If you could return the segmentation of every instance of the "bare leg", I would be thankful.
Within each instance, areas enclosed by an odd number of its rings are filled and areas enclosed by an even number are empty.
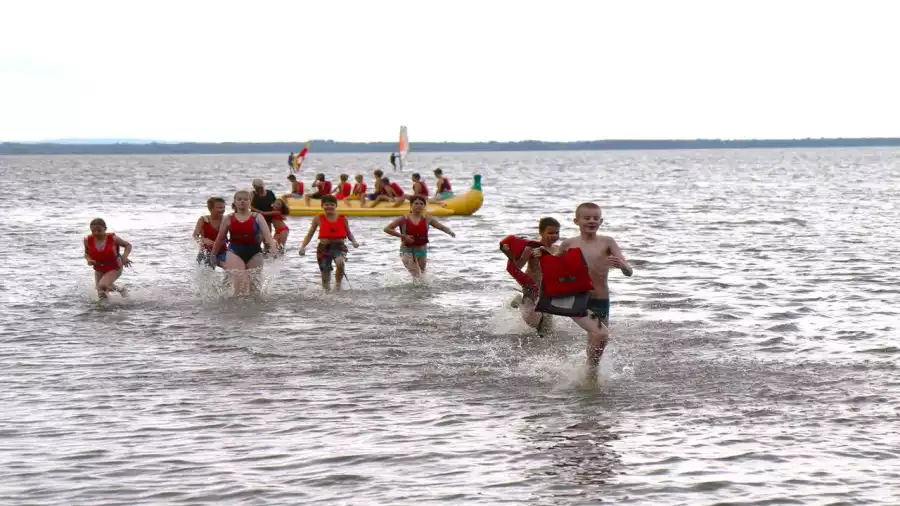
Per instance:
[[[117,291],[121,291],[114,283],[120,276],[122,272],[122,268],[104,273],[95,272],[96,287],[100,298],[107,298],[108,292]]]
[[[261,275],[261,268],[263,264],[263,254],[257,253],[247,262],[245,271],[248,285],[248,292],[259,293],[259,283],[253,281],[258,281],[258,279]],[[252,276],[250,271],[251,269],[255,270]],[[252,279],[256,277],[256,280]]]
[[[231,251],[226,252],[226,259],[223,266],[227,273],[231,276],[233,289],[235,295],[245,295],[249,290],[249,279],[245,263],[238,255]]]
[[[593,316],[584,316],[586,317],[572,318],[574,322],[587,332],[587,348],[586,352],[588,360],[590,378],[595,381],[598,366],[609,337],[609,332],[607,327],[600,320]]]
[[[523,319],[529,327],[538,328],[542,320],[544,315],[536,311],[536,302],[529,298],[524,298],[518,308]]]
[[[345,271],[345,260],[343,254],[334,259],[335,267],[335,289],[339,291],[341,288],[341,284]]]
[[[404,266],[410,273],[413,278],[417,278],[421,276],[421,271],[419,265],[417,261],[412,253],[400,253],[401,259]]]
[[[424,275],[426,270],[427,264],[427,258],[426,256],[423,256],[416,258],[419,270],[422,276],[423,275]]]
[[[289,229],[288,231],[284,231],[278,234],[275,238],[277,244],[278,244],[280,253],[284,252],[285,245],[289,234]]]

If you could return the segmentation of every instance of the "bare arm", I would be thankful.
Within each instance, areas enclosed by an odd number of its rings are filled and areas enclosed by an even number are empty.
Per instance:
[[[127,241],[116,235],[114,238],[115,244],[124,248],[124,253],[122,254],[121,261],[123,266],[128,266],[132,262],[128,259],[132,249],[132,245]]]
[[[88,238],[84,238],[84,257],[88,265],[95,265],[96,262],[91,257],[89,253],[88,240]]]
[[[309,229],[300,247],[300,251],[303,252],[311,240],[318,226],[318,217],[314,217],[311,221]]]
[[[609,247],[610,251],[610,266],[618,267],[625,276],[629,277],[633,275],[633,270],[632,268],[625,258],[624,255],[614,239],[610,238],[610,243]]]
[[[384,227],[383,231],[389,235],[399,238],[403,239],[403,235],[395,229],[398,228],[405,218],[406,217],[402,216],[391,221],[388,225]]]
[[[526,266],[528,262],[532,256],[535,250],[530,247],[526,247],[523,251],[519,258],[513,260],[517,268],[521,269]]]
[[[428,218],[429,224],[433,227],[441,231],[450,236],[456,238],[455,234],[452,230],[437,219],[429,215]]]
[[[212,252],[218,252],[224,244],[225,240],[226,234],[230,227],[231,221],[230,219],[224,219],[223,217],[219,230],[217,237],[211,249]]]
[[[199,243],[208,246],[212,246],[214,242],[208,239],[204,238],[202,233],[204,220],[202,216],[198,220],[192,235],[193,239]]]
[[[345,227],[347,234],[348,239],[350,240],[352,245],[356,248],[358,247],[358,244],[353,235],[350,229],[349,223],[349,219],[348,221],[345,215],[343,218],[345,221]]]
[[[276,255],[278,251],[278,248],[272,235],[267,224],[262,216],[259,213],[256,217],[256,221],[264,241],[272,252]]]

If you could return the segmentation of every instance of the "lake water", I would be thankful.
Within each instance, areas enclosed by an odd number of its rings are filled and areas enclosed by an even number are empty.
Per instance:
[[[218,279],[197,268],[190,233],[209,195],[227,196],[261,176],[279,193],[287,190],[285,156],[0,157],[7,193],[2,206],[0,349],[3,415],[0,419],[0,496],[3,504],[127,505],[142,504],[633,504],[688,505],[737,504],[900,504],[899,367],[900,150],[886,149],[412,154],[409,165],[431,178],[430,169],[441,165],[459,192],[477,172],[484,177],[485,205],[475,216],[446,219],[457,239],[433,231],[429,280],[414,285],[399,262],[396,240],[380,231],[389,218],[350,219],[362,247],[349,253],[349,290],[323,294],[313,256],[295,254],[309,219],[290,218],[289,255],[266,265],[263,295],[239,300],[218,293]],[[564,223],[563,237],[574,235],[573,208],[587,199],[603,206],[605,233],[614,236],[635,268],[633,279],[612,272],[612,342],[602,362],[599,387],[583,384],[585,334],[570,322],[556,317],[553,337],[537,338],[507,305],[516,290],[496,245],[503,235],[534,232],[539,217],[554,216]],[[121,279],[132,295],[98,303],[81,249],[90,219],[99,216],[134,245],[133,266]],[[304,181],[315,171],[365,173],[386,164],[386,155],[312,155]]]

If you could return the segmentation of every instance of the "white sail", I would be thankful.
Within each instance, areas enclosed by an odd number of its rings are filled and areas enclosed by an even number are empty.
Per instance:
[[[399,165],[401,169],[409,151],[409,145],[407,127],[405,126],[400,126],[399,143]]]

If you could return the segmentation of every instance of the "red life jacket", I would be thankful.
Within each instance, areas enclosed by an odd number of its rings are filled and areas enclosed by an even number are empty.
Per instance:
[[[294,193],[302,195],[304,192],[304,183],[299,181],[293,181],[292,184],[292,193]]]
[[[256,213],[251,213],[250,218],[242,222],[237,220],[236,216],[233,213],[230,217],[229,236],[229,243],[237,245],[251,245],[260,243],[259,233]]]
[[[95,271],[103,273],[117,270],[119,267],[118,263],[119,259],[119,249],[115,242],[115,238],[113,233],[107,233],[103,250],[99,250],[96,245],[95,237],[91,234],[86,237],[87,247],[89,257],[96,262],[93,267]]]
[[[580,248],[571,248],[559,256],[549,255],[542,255],[540,261],[542,276],[542,294],[551,298],[569,296],[592,291],[594,287],[590,275],[589,269]]]
[[[421,194],[425,196],[429,196],[429,191],[427,186],[424,181],[418,181],[421,186]]]
[[[319,239],[336,240],[346,239],[348,237],[347,228],[347,218],[343,215],[338,215],[335,221],[329,221],[323,213],[318,216],[319,224],[318,235]]]
[[[504,245],[509,246],[509,251],[512,258],[507,261],[507,271],[523,288],[530,289],[537,293],[538,287],[532,278],[518,267],[513,259],[518,259],[522,254],[527,246],[533,248],[540,247],[540,243],[526,238],[513,235],[510,235],[500,241],[501,250]]]
[[[400,186],[396,183],[391,182],[393,183],[390,183],[390,187],[394,190],[395,194],[395,197],[402,197],[404,194],[404,192]]]
[[[330,194],[332,191],[332,184],[329,180],[324,180],[320,186],[320,191],[318,192],[322,195]]]
[[[215,242],[218,236],[219,229],[213,226],[210,220],[210,216],[204,216],[203,219],[202,231],[203,237],[212,241]],[[225,250],[225,246],[224,244],[220,249],[219,253]],[[207,250],[212,249],[204,244],[203,248]]]
[[[352,186],[349,182],[345,182],[341,183],[341,190],[338,196],[338,198],[344,198],[350,195],[351,194]]]
[[[446,177],[442,177],[438,182],[437,187],[437,193],[449,192],[452,191],[451,185],[449,181]]]
[[[590,293],[594,288],[586,261],[580,249],[574,248],[568,250],[559,256],[547,255],[541,256],[540,261],[542,274],[541,293],[535,308],[538,312],[573,317],[582,317],[587,316]]]
[[[428,223],[426,215],[422,215],[418,223],[414,223],[409,219],[409,215],[405,215],[403,223],[401,225],[401,233],[412,236],[413,238],[413,242],[410,246],[424,246],[429,242],[428,235]]]
[[[356,183],[353,187],[351,194],[354,195],[364,195],[368,186],[364,183]]]

